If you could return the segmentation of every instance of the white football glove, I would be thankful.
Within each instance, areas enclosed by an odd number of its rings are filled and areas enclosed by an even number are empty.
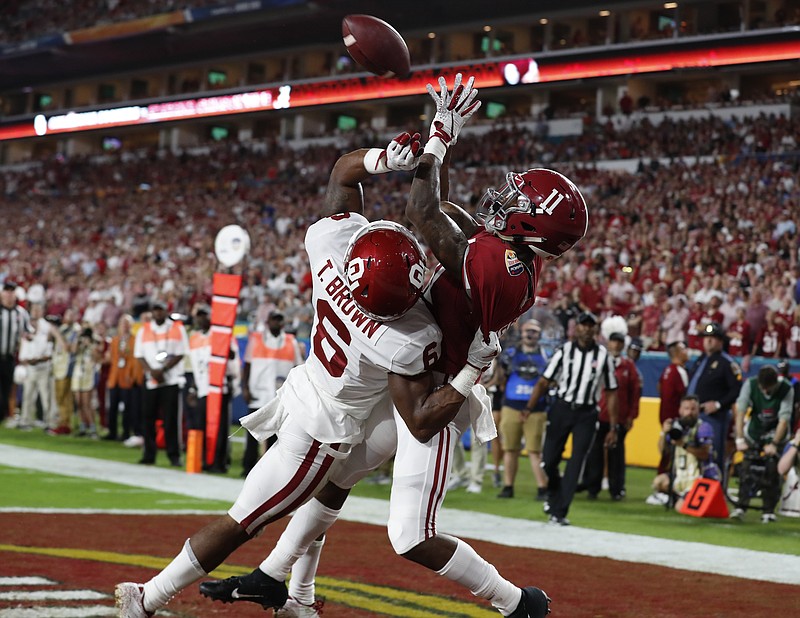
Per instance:
[[[418,165],[421,152],[420,134],[418,133],[411,135],[407,132],[402,132],[391,141],[386,150],[386,165],[390,170],[399,171],[409,171],[415,169]]]
[[[489,341],[485,341],[482,331],[478,329],[471,344],[468,352],[467,363],[482,371],[488,368],[492,361],[498,356],[502,349],[497,334],[494,330],[489,333]]]
[[[429,139],[424,152],[429,152],[442,159],[448,146],[456,143],[460,130],[467,121],[481,105],[481,101],[475,100],[479,91],[474,88],[474,76],[470,77],[466,84],[462,84],[462,73],[457,73],[452,91],[448,90],[446,79],[440,75],[438,81],[441,94],[437,94],[433,85],[427,83],[427,89],[436,104],[436,112],[429,133]]]

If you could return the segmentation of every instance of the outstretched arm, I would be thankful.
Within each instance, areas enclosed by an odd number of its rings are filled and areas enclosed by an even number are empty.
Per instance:
[[[481,227],[475,219],[465,210],[460,206],[449,201],[442,201],[440,204],[441,209],[449,218],[453,220],[468,239]]]
[[[439,173],[441,162],[432,154],[424,154],[421,158],[415,174],[406,208],[406,215],[422,236],[440,263],[454,276],[461,277],[461,271],[467,244],[467,237],[454,221],[443,212],[440,206],[440,194]]]
[[[341,156],[337,161],[331,173],[320,217],[326,217],[341,213],[350,212],[363,213],[364,206],[362,182],[372,175],[401,170],[409,171],[416,167],[420,147],[418,134],[411,135],[405,132],[395,137],[386,149],[359,149]]]
[[[444,161],[449,161],[448,149],[455,142],[462,127],[480,106],[472,76],[463,86],[460,72],[455,78],[453,89],[449,91],[444,77],[439,78],[440,91],[437,95],[433,86],[428,83],[428,90],[436,105],[436,113],[430,128],[429,138],[415,175],[406,209],[406,215],[416,227],[441,264],[454,276],[461,277],[461,271],[468,238],[460,226],[467,221],[460,217],[457,224],[442,211],[440,201],[449,189],[447,165]]]
[[[348,212],[363,213],[363,190],[360,183],[370,175],[364,165],[364,158],[369,149],[360,149],[344,155],[338,159],[332,171],[327,188],[323,207],[319,217],[326,217],[341,213]]]

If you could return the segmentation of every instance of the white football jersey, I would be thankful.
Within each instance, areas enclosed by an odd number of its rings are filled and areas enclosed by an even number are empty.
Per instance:
[[[311,336],[311,348],[306,364],[291,371],[281,391],[282,403],[310,435],[324,443],[358,443],[362,438],[364,421],[388,390],[387,372],[415,376],[430,369],[441,355],[441,333],[426,305],[421,300],[400,318],[388,323],[377,322],[363,314],[352,299],[345,282],[343,259],[350,238],[368,222],[362,215],[349,213],[322,219],[308,228],[305,240],[313,281],[312,299],[315,315]]]

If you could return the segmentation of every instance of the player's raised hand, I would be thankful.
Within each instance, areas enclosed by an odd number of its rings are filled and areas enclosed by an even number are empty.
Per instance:
[[[488,341],[485,340],[482,331],[478,329],[469,348],[468,354],[467,363],[477,368],[482,371],[486,370],[494,359],[498,356],[501,351],[501,347],[497,333],[493,331],[490,332]]]
[[[421,149],[420,134],[416,133],[412,135],[407,132],[403,132],[396,136],[387,147],[386,152],[387,154],[386,165],[390,170],[401,171],[409,171],[415,169],[419,162],[419,158],[422,154]]]
[[[431,83],[427,84],[427,89],[436,106],[436,112],[429,131],[429,139],[424,151],[433,154],[442,160],[447,147],[455,143],[462,128],[469,119],[481,106],[481,102],[476,99],[478,91],[474,86],[474,76],[470,76],[466,83],[462,83],[462,73],[457,73],[452,90],[448,90],[446,79],[440,76],[438,81],[440,90],[439,94]]]

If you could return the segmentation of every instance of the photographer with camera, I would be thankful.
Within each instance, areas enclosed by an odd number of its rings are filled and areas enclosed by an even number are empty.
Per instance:
[[[666,419],[663,423],[658,445],[660,452],[670,454],[672,462],[670,474],[664,473],[657,475],[653,482],[653,488],[656,492],[671,493],[676,498],[675,507],[676,511],[680,511],[685,497],[697,478],[707,478],[717,480],[721,478],[720,470],[715,461],[713,447],[714,432],[712,426],[700,418],[700,407],[699,398],[691,393],[681,398],[677,419]]]
[[[790,383],[779,375],[775,366],[767,365],[760,368],[756,377],[748,379],[744,384],[734,405],[736,445],[737,451],[746,453],[739,470],[740,486],[749,478],[752,461],[760,459],[763,451],[765,469],[764,485],[762,489],[763,505],[762,524],[776,521],[774,511],[780,496],[780,477],[777,467],[778,459],[788,434],[793,410],[794,392]],[[739,506],[731,513],[730,518],[743,519],[749,503],[749,493],[740,491]],[[745,423],[745,416],[749,409],[751,414]]]
[[[521,326],[521,338],[518,344],[505,350],[500,356],[498,370],[506,377],[504,396],[501,411],[500,429],[504,466],[504,485],[497,498],[513,498],[523,435],[532,471],[538,487],[537,499],[544,500],[547,486],[547,477],[541,465],[541,456],[546,420],[546,397],[542,396],[534,402],[529,401],[534,386],[547,366],[548,357],[540,345],[541,325],[536,319],[530,319]]]

